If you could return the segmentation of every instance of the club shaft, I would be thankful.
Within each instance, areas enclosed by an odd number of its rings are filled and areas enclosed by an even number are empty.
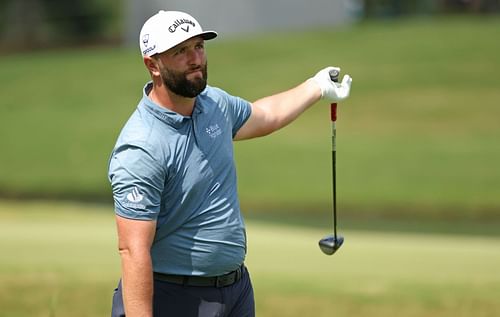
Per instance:
[[[332,147],[332,198],[333,220],[334,238],[337,239],[337,214],[336,179],[336,130],[337,108],[337,104],[332,102],[331,107],[331,125]]]

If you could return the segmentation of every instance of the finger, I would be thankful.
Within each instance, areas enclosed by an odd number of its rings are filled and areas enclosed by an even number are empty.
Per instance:
[[[352,81],[352,79],[347,73],[345,76],[344,74],[342,81],[342,85],[350,85]]]

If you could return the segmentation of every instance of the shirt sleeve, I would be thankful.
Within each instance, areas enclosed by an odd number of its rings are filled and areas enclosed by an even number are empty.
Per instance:
[[[137,146],[125,145],[114,151],[110,159],[109,166],[109,180],[111,184],[116,214],[129,219],[146,220],[156,220],[160,211],[161,197],[164,185],[165,172],[160,163],[145,149]]]
[[[242,127],[251,115],[251,106],[250,102],[239,97],[236,97],[231,95],[227,95],[227,101],[229,106],[228,109],[232,124],[232,132],[233,138],[241,127]]]
[[[208,105],[213,104],[213,106],[218,107],[221,109],[229,123],[233,138],[241,127],[242,127],[249,118],[252,111],[250,102],[240,97],[234,96],[219,88],[213,87],[209,87],[206,91],[205,99]]]
[[[252,113],[252,107],[250,103],[250,102],[238,97],[233,97],[236,99],[234,105],[235,103],[235,106],[230,108],[233,110],[233,138],[241,127],[245,124]]]

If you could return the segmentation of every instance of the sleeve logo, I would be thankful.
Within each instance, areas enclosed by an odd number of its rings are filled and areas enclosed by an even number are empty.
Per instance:
[[[140,195],[139,189],[136,187],[134,187],[132,191],[126,196],[127,200],[133,203],[138,203],[142,201],[144,197],[141,193]]]

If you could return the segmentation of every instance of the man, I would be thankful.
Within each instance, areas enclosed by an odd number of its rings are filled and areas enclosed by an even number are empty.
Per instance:
[[[140,46],[144,63],[152,79],[145,86],[142,99],[120,134],[109,161],[109,178],[113,189],[119,245],[122,267],[122,277],[113,299],[113,316],[172,316],[255,316],[253,291],[248,272],[243,263],[246,252],[246,235],[237,195],[235,166],[233,160],[233,140],[242,140],[266,135],[287,125],[322,97],[331,101],[339,101],[348,97],[352,80],[347,74],[340,85],[331,81],[328,73],[333,67],[323,69],[312,78],[292,89],[251,103],[213,87],[207,86],[207,61],[203,41],[215,38],[218,34],[213,31],[204,31],[196,20],[185,12],[161,11],[145,22],[140,33]]]

